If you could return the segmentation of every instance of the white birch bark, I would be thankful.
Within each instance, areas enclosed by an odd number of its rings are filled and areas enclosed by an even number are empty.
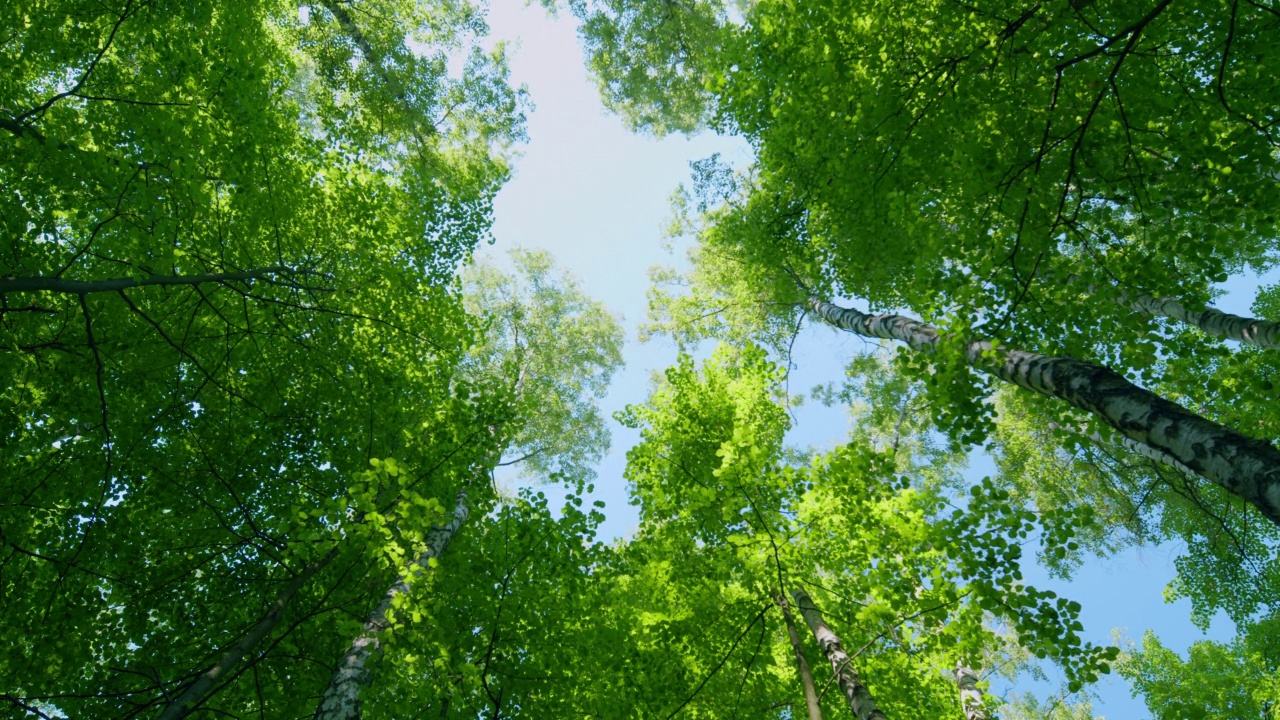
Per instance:
[[[1117,288],[1118,295],[1114,302],[1153,316],[1164,317],[1192,325],[1208,335],[1233,340],[1263,348],[1280,349],[1280,323],[1264,319],[1244,317],[1224,312],[1210,306],[1199,312],[1189,311],[1179,300],[1170,297],[1158,298],[1147,295],[1132,295]],[[1068,278],[1068,282],[1076,281],[1080,276],[1073,275]],[[1096,292],[1096,286],[1090,286],[1090,292]]]
[[[1280,526],[1280,450],[1195,414],[1131,382],[1105,366],[1063,357],[1051,357],[1014,349],[996,349],[987,341],[970,341],[962,347],[969,364],[1000,379],[1037,393],[1062,399],[1076,407],[1093,413],[1121,434],[1158,451],[1258,508],[1270,520]],[[916,350],[933,351],[943,337],[935,327],[898,315],[869,315],[810,297],[809,306],[828,323],[859,335],[903,341]]]
[[[887,720],[886,716],[877,707],[869,691],[860,679],[839,637],[829,628],[805,591],[801,589],[792,589],[792,595],[796,601],[796,606],[817,640],[819,646],[831,665],[839,686],[845,696],[852,711],[857,720]]]
[[[1077,433],[1100,446],[1117,446],[1122,447],[1140,456],[1165,465],[1185,475],[1195,478],[1200,477],[1195,471],[1180,462],[1176,457],[1143,443],[1124,436],[1119,436],[1115,442],[1109,442],[1095,432],[1090,431],[1086,426],[1082,425]],[[1052,430],[1060,428],[1056,423],[1049,423],[1048,428]]]
[[[380,636],[391,624],[386,615],[396,597],[409,591],[407,578],[400,578],[393,584],[375,609],[366,617],[362,634],[355,639],[344,654],[324,693],[314,715],[314,720],[358,720],[361,716],[359,693],[362,686],[370,684],[372,670],[368,666],[368,661],[380,648]],[[440,557],[450,541],[469,514],[465,493],[460,491],[451,523],[433,528],[427,535],[426,548],[410,565],[409,571],[415,576],[424,573],[429,567],[430,559]]]
[[[1192,325],[1211,336],[1233,340],[1263,348],[1280,349],[1280,323],[1263,319],[1238,316],[1209,307],[1199,312],[1189,311],[1175,298],[1156,298],[1144,295],[1132,296],[1122,293],[1121,300],[1134,309],[1155,316],[1165,317]]]
[[[975,672],[958,661],[955,673],[965,720],[989,720],[985,708],[983,693],[976,685],[978,678]]]
[[[157,720],[179,720],[187,716],[206,696],[217,681],[225,676],[270,633],[295,595],[313,575],[330,562],[337,553],[336,547],[321,560],[308,566],[291,580],[272,603],[270,611],[211,667],[203,673],[176,699],[163,710]]]
[[[803,646],[790,610],[789,603],[784,595],[780,594],[775,597],[776,603],[782,611],[790,642],[793,648],[804,694],[809,720],[823,720],[818,696],[812,674],[803,650]]]

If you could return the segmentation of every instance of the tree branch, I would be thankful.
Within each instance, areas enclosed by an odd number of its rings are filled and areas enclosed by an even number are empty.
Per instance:
[[[0,295],[19,292],[47,292],[82,296],[95,293],[114,292],[136,287],[151,286],[191,286],[210,283],[242,282],[253,279],[264,279],[276,276],[314,275],[318,273],[281,266],[270,266],[237,272],[196,275],[152,275],[142,278],[115,278],[86,281],[65,279],[57,277],[12,277],[0,279]],[[289,284],[289,286],[312,290],[326,290],[323,288],[312,288]]]

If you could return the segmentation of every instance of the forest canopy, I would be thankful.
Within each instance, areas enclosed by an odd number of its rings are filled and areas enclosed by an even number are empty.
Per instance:
[[[715,133],[749,143],[750,161],[697,160],[671,208],[689,257],[654,270],[641,336],[676,345],[644,398],[609,417],[603,400],[631,352],[626,324],[542,249],[489,253],[497,195],[519,165],[531,100],[512,79],[506,45],[488,40],[484,6],[461,0],[322,0],[314,4],[56,0],[35,5],[0,0],[0,553],[0,716],[18,718],[803,718],[1004,720],[1094,718],[1090,687],[1115,670],[1157,718],[1280,719],[1280,408],[1280,290],[1263,286],[1248,317],[1214,307],[1231,279],[1275,268],[1280,248],[1280,7],[1265,0],[1028,3],[657,0],[576,0],[544,9],[577,26],[585,61],[605,106],[637,134]],[[1226,617],[1236,635],[1174,651],[1156,634],[1100,646],[1077,601],[1028,580],[1045,573],[1060,580],[1134,546],[1178,547],[1168,597],[1189,599],[1195,626]],[[796,336],[811,325],[866,339],[843,371],[811,391],[791,386]],[[798,445],[790,435],[803,394],[846,413],[850,430],[832,447]],[[639,519],[624,537],[602,537],[599,484],[620,486]],[[633,439],[620,478],[600,473],[613,428]],[[980,452],[994,461],[989,478],[968,469]]]

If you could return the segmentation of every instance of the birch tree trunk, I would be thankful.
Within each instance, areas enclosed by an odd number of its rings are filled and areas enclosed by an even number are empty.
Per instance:
[[[1155,316],[1166,317],[1192,325],[1211,336],[1233,340],[1263,348],[1280,349],[1280,323],[1262,319],[1238,316],[1209,307],[1200,312],[1189,311],[1175,298],[1156,298],[1144,295],[1134,296],[1122,295],[1122,300],[1134,309]]]
[[[1194,478],[1200,475],[1180,462],[1176,457],[1143,443],[1121,435],[1116,442],[1109,442],[1098,434],[1089,430],[1087,426],[1083,425],[1076,432],[1081,436],[1087,438],[1099,446],[1122,447],[1140,456],[1167,466],[1183,474]],[[1048,429],[1053,430],[1061,428],[1055,423],[1048,423]]]
[[[789,638],[794,651],[804,693],[809,720],[823,720],[816,688],[812,674],[803,651],[803,645],[796,628],[789,604],[784,595],[780,594],[775,597],[775,601],[781,610],[787,629]]]
[[[1124,436],[1157,450],[1258,508],[1270,520],[1280,526],[1280,450],[1197,415],[1133,383],[1107,367],[1070,358],[1050,357],[1020,350],[996,349],[987,341],[965,342],[963,349],[969,364],[1005,381],[1044,395],[1060,398],[1079,408],[1093,413]],[[943,337],[936,328],[900,315],[869,315],[810,297],[809,306],[828,323],[859,335],[903,341],[915,350],[933,351]]]
[[[400,578],[392,585],[378,605],[365,619],[363,633],[354,640],[343,656],[323,695],[314,715],[314,720],[358,720],[361,716],[359,694],[361,686],[369,684],[372,672],[368,665],[369,658],[380,648],[380,635],[390,624],[386,615],[394,598],[409,591],[407,578]],[[465,492],[459,492],[452,521],[446,525],[433,528],[427,535],[427,547],[410,565],[410,572],[416,576],[428,570],[430,559],[440,557],[450,541],[469,514]]]
[[[959,689],[962,709],[966,720],[987,720],[988,717],[985,710],[983,692],[976,685],[978,678],[975,672],[958,661],[955,672],[957,685]]]
[[[792,595],[796,601],[796,606],[817,640],[819,646],[831,665],[837,681],[857,720],[887,720],[886,716],[877,707],[869,691],[859,678],[839,638],[825,623],[821,615],[805,591],[801,589],[792,589]]]
[[[334,548],[321,560],[308,566],[294,577],[272,603],[270,611],[211,667],[201,675],[175,700],[169,703],[157,720],[178,720],[187,716],[206,696],[218,680],[225,676],[272,631],[294,596],[313,576],[336,556],[338,549]]]
[[[1280,349],[1280,323],[1264,319],[1244,317],[1224,312],[1212,307],[1207,307],[1201,312],[1188,311],[1175,297],[1157,298],[1147,295],[1132,295],[1118,288],[1119,294],[1115,301],[1120,304],[1153,316],[1170,318],[1193,326],[1211,336],[1234,340],[1263,348]],[[1067,281],[1077,280],[1079,276],[1072,275]],[[1096,286],[1090,286],[1090,292],[1096,292]]]

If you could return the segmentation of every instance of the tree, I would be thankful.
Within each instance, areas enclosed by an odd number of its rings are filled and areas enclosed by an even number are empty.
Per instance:
[[[353,640],[341,659],[321,699],[314,716],[318,720],[357,718],[362,716],[360,695],[361,687],[371,683],[373,675],[370,660],[381,647],[384,634],[392,625],[393,617],[390,613],[393,606],[403,607],[402,599],[409,591],[408,576],[395,581],[380,602],[366,617],[363,623],[363,632]],[[432,529],[427,536],[424,549],[410,563],[407,569],[411,576],[421,575],[439,564],[439,558],[467,518],[470,510],[465,492],[460,490],[453,516],[447,524]]]
[[[487,263],[469,269],[464,276],[470,307],[487,315],[488,331],[459,368],[463,379],[494,389],[507,405],[476,429],[484,438],[486,449],[471,471],[491,472],[502,464],[524,463],[533,475],[582,485],[593,475],[589,465],[601,457],[609,442],[595,403],[605,392],[612,372],[621,364],[621,331],[607,309],[583,295],[572,277],[556,273],[547,253],[512,252],[518,274],[509,277]],[[474,482],[463,485],[450,523],[426,531],[425,548],[409,555],[407,567],[394,566],[403,577],[394,581],[376,607],[364,618],[363,629],[343,654],[315,712],[317,720],[356,719],[362,717],[361,689],[372,681],[371,656],[378,651],[394,620],[393,608],[402,615],[409,589],[406,581],[429,570],[470,513],[466,493]],[[376,461],[393,477],[399,474],[393,460]],[[504,463],[501,457],[513,448],[522,456]],[[392,530],[402,532],[401,524],[414,518],[400,517]],[[501,701],[495,699],[494,715],[501,714]],[[488,500],[487,487],[479,495]]]
[[[1141,648],[1129,652],[1118,665],[1119,672],[1132,682],[1134,697],[1142,696],[1153,715],[1158,720],[1178,718],[1270,719],[1276,717],[1280,702],[1276,678],[1277,651],[1272,620],[1255,625],[1250,633],[1229,643],[1202,641],[1191,644],[1186,660],[1163,645],[1150,630],[1144,636]]]
[[[1020,630],[1020,643],[1063,664],[1077,686],[1101,673],[1112,651],[1081,644],[1073,617],[1079,606],[1021,584],[1019,537],[1036,522],[1028,512],[1013,510],[989,482],[973,490],[965,510],[947,515],[941,490],[952,485],[938,481],[948,466],[923,453],[913,457],[913,438],[876,450],[868,426],[848,446],[818,457],[783,451],[786,412],[775,401],[782,378],[760,349],[720,347],[699,370],[687,357],[669,371],[646,405],[630,407],[620,418],[641,430],[643,441],[629,452],[627,473],[641,507],[642,533],[627,546],[628,554],[655,543],[659,548],[645,553],[660,586],[675,587],[645,605],[647,612],[673,618],[699,617],[683,607],[708,593],[709,615],[736,619],[716,626],[711,656],[692,666],[700,670],[657,681],[657,687],[685,686],[681,706],[696,704],[699,712],[732,714],[736,707],[771,706],[771,697],[800,694],[794,679],[789,689],[770,690],[768,684],[751,684],[756,655],[742,646],[771,607],[778,588],[802,592],[801,611],[820,602],[823,615],[841,618],[846,655],[834,661],[837,668],[852,658],[863,681],[888,717],[936,717],[961,713],[952,673],[958,658],[979,656],[1000,643],[984,623],[990,611]],[[794,648],[783,632],[774,632],[774,661],[793,679]],[[1046,518],[1045,546],[1067,542],[1073,517]],[[917,427],[899,420],[897,429]],[[683,558],[676,568],[669,558]]]
[[[604,562],[609,549],[594,540],[594,528],[604,518],[598,508],[580,511],[581,498],[572,492],[560,512],[553,512],[543,494],[526,489],[517,497],[500,500],[487,515],[476,514],[428,582],[414,583],[401,614],[400,630],[385,649],[377,681],[363,690],[362,703],[367,717],[401,717],[414,714],[444,717],[569,717],[591,663],[579,659],[579,652],[591,658],[609,651],[579,645],[582,626],[599,613],[592,605],[592,570]]]
[[[1277,465],[1265,431],[1229,408],[1236,401],[1252,406],[1250,385],[1274,374],[1275,358],[1227,349],[1213,338],[1256,336],[1269,316],[1231,321],[1208,306],[1217,283],[1247,267],[1266,269],[1275,259],[1276,171],[1273,57],[1263,50],[1280,17],[1265,4],[1233,3],[1224,11],[1202,3],[1115,7],[1091,4],[972,7],[945,3],[844,5],[761,2],[735,12],[719,1],[667,4],[665,13],[643,12],[627,1],[572,4],[583,18],[590,60],[613,104],[640,125],[665,108],[654,96],[689,98],[670,125],[648,123],[655,130],[703,125],[745,136],[757,150],[753,168],[736,183],[719,182],[716,168],[700,167],[697,184],[722,196],[702,203],[701,264],[732,266],[734,273],[700,272],[754,289],[778,318],[765,328],[796,323],[797,283],[819,298],[862,298],[877,310],[906,309],[957,341],[918,367],[949,402],[937,415],[957,440],[978,444],[989,433],[987,386],[964,365],[966,342],[985,343],[1089,363],[1188,408],[1207,407],[1204,417],[1262,452],[1258,473]],[[1224,483],[1275,521],[1274,503],[1244,475]],[[746,295],[728,289],[706,311]],[[1110,435],[1091,419],[1085,437]],[[681,32],[695,17],[703,19],[700,33]],[[608,38],[647,38],[619,47]],[[668,52],[668,62],[652,63],[652,52]]]
[[[774,599],[782,615],[788,638],[793,648],[797,668],[805,700],[806,710],[810,720],[822,720],[820,701],[806,655],[802,641],[796,627],[789,600],[783,594],[777,594]]]
[[[859,720],[885,720],[884,714],[879,710],[869,692],[858,676],[852,665],[852,661],[839,638],[827,625],[807,594],[801,588],[792,591],[801,612],[832,667],[833,672],[855,717]]]
[[[26,711],[118,718],[169,712],[309,714],[324,685],[317,670],[337,661],[388,588],[410,574],[459,487],[470,488],[477,511],[489,507],[487,473],[505,447],[518,447],[530,406],[563,403],[555,418],[537,418],[556,443],[546,450],[545,469],[584,468],[607,439],[589,401],[556,397],[559,391],[598,393],[619,358],[613,321],[573,292],[563,292],[544,260],[541,293],[570,305],[540,308],[528,327],[548,322],[579,354],[555,359],[568,376],[557,378],[545,358],[523,398],[497,370],[521,365],[491,350],[502,334],[471,318],[450,277],[487,231],[490,201],[507,172],[506,151],[521,135],[521,96],[506,85],[502,52],[470,52],[460,76],[448,76],[445,60],[483,29],[470,5],[433,7],[387,3],[331,12],[270,5],[184,6],[178,14],[143,5],[78,7],[73,2],[17,25],[4,50],[22,59],[4,79],[6,265],[3,362],[14,378],[4,397],[5,482],[3,584],[6,702]],[[592,312],[588,337],[564,314]]]
[[[1180,470],[1188,470],[1201,475],[1257,507],[1268,520],[1280,526],[1280,452],[1267,442],[1255,440],[1203,418],[1137,386],[1105,366],[1011,349],[1000,349],[988,341],[959,341],[965,361],[1004,381],[1035,392],[1064,400],[1079,409],[1088,411],[1141,447],[1151,448],[1153,455]],[[904,341],[915,350],[934,351],[946,342],[935,328],[899,315],[871,315],[813,298],[808,302],[816,314],[834,326],[864,336]]]
[[[949,3],[873,4],[851,9],[835,1],[796,7],[780,2],[756,3],[736,14],[723,2],[689,2],[646,12],[633,2],[571,3],[582,17],[591,64],[615,107],[642,106],[625,114],[662,130],[664,103],[681,96],[692,109],[674,115],[747,136],[756,145],[764,185],[807,208],[805,223],[813,229],[809,259],[825,263],[844,294],[905,306],[928,316],[955,306],[987,313],[988,323],[1004,326],[1003,313],[1029,301],[1032,282],[1041,305],[1050,305],[1090,282],[1105,298],[1120,290],[1208,299],[1206,281],[1249,263],[1267,264],[1276,196],[1275,81],[1265,40],[1280,20],[1266,5],[1240,2],[1223,11],[1208,3],[1065,7],[1041,4],[974,9]],[[1094,322],[1085,322],[1061,340],[1093,347]],[[1106,302],[1073,311],[1102,313],[1127,324]],[[1035,319],[1011,317],[1007,322],[1034,325]],[[1072,273],[1080,282],[1053,288]]]

